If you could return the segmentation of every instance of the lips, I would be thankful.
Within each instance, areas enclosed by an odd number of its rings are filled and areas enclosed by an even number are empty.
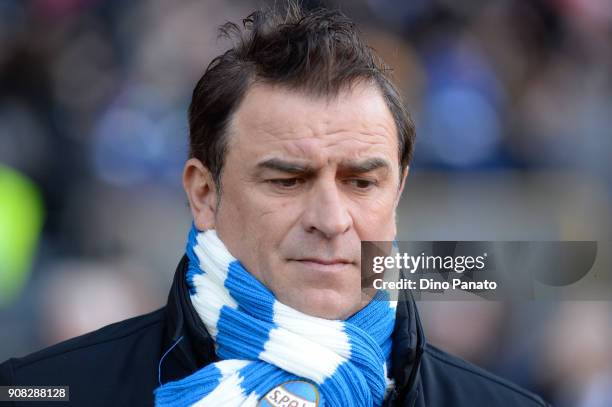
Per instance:
[[[341,271],[354,264],[354,263],[348,260],[344,259],[330,259],[308,258],[302,259],[295,259],[291,261],[296,262],[311,271],[328,272]]]
[[[330,259],[332,260],[313,258],[305,258],[303,259],[295,259],[295,261],[305,262],[312,263],[316,263],[324,265],[346,264],[350,264],[354,263],[350,261],[345,259]]]

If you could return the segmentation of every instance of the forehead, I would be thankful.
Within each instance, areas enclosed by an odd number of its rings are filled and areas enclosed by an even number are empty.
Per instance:
[[[367,84],[356,85],[351,89],[342,90],[333,98],[312,96],[282,87],[262,84],[257,84],[250,88],[232,119],[229,130],[229,155],[232,151],[240,153],[241,159],[251,160],[274,154],[289,157],[302,158],[323,165],[328,162],[350,158],[357,158],[374,153],[386,156],[393,164],[397,164],[398,139],[394,120],[380,92],[375,86]]]

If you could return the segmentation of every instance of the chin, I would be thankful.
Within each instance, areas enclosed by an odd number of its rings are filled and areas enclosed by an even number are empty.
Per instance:
[[[305,314],[321,318],[333,320],[344,320],[355,313],[362,308],[359,296],[353,301],[350,294],[327,289],[311,289],[297,293],[301,297],[296,301],[292,301],[286,304]]]

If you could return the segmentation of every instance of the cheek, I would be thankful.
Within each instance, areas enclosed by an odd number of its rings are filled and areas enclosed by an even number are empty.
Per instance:
[[[355,227],[360,239],[366,241],[386,241],[395,239],[396,230],[395,203],[388,199],[378,199],[372,201],[367,205],[359,205],[353,212],[353,216]]]
[[[361,241],[385,241],[394,240],[396,233],[396,226],[394,218],[392,216],[384,219],[377,219],[373,218],[370,220],[362,222],[355,227]]]
[[[252,259],[251,257],[258,240],[257,231],[258,233],[257,216],[253,216],[253,209],[245,195],[234,189],[227,188],[223,192],[216,216],[216,229],[219,236],[233,256],[239,258],[243,263],[252,265]]]
[[[258,234],[261,236],[262,244],[269,247],[279,248],[286,237],[299,219],[300,215],[299,205],[294,202],[270,202],[260,209],[257,214]]]
[[[278,249],[282,244],[284,238],[295,222],[299,210],[295,202],[284,202],[277,200],[264,199],[255,192],[250,192],[245,189],[241,191],[230,191],[223,199],[227,199],[227,206],[222,202],[219,219],[219,223],[222,229],[227,232],[226,236],[231,236],[235,247],[240,247],[240,253],[251,266],[260,268],[269,265]]]

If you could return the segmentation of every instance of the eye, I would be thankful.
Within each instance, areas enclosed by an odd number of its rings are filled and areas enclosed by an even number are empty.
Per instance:
[[[368,190],[375,186],[376,182],[371,180],[363,179],[352,179],[348,180],[348,182],[357,189],[364,191]]]
[[[299,178],[282,178],[280,179],[274,179],[268,180],[269,183],[275,186],[285,189],[291,189],[296,187],[303,182],[303,180]]]

